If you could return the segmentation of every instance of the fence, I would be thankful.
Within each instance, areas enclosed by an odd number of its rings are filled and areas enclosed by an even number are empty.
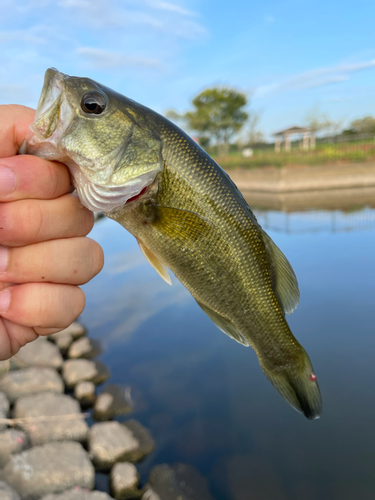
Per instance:
[[[276,152],[272,144],[264,145],[254,145],[252,148],[252,156],[244,157],[240,151],[234,152],[227,157],[218,159],[219,163],[225,168],[234,168],[238,167],[251,168],[266,166],[274,166],[279,167],[287,165],[319,165],[339,163],[375,162],[375,138],[374,134],[362,134],[360,135],[347,135],[319,138],[316,139],[315,149],[305,150],[302,147],[302,140],[292,141],[290,151],[281,150],[280,152]]]

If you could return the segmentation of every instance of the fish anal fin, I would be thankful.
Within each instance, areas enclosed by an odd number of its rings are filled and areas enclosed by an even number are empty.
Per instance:
[[[196,301],[201,308],[207,315],[216,325],[216,326],[230,337],[245,346],[249,346],[249,344],[245,337],[237,329],[231,322],[231,321],[221,315],[208,306],[207,306],[196,300]]]
[[[146,258],[147,260],[150,264],[164,280],[165,281],[170,285],[172,285],[172,283],[167,267],[163,264],[160,261],[155,255],[155,254],[148,249],[141,241],[137,240],[141,250],[143,254]]]
[[[166,234],[171,238],[180,240],[186,243],[193,243],[198,241],[209,232],[212,227],[210,222],[204,217],[194,212],[171,207],[156,205],[155,207],[155,219],[152,223],[156,229]]]
[[[279,300],[281,306],[285,313],[290,314],[295,310],[298,305],[300,297],[299,289],[297,279],[290,263],[282,252],[267,234],[263,230],[262,234],[264,242],[272,263],[275,286],[275,292]]]

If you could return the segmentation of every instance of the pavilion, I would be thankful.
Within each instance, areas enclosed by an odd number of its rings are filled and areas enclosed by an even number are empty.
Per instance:
[[[284,151],[291,151],[291,142],[290,137],[293,135],[302,135],[301,149],[306,150],[315,149],[315,137],[310,128],[308,128],[295,126],[278,132],[274,134],[275,138],[275,151],[280,152],[281,148],[281,144],[284,139]]]

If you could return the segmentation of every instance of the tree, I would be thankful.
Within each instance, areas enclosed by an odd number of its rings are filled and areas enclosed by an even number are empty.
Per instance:
[[[192,102],[194,109],[184,115],[186,121],[190,129],[195,130],[198,134],[201,140],[205,141],[214,139],[219,148],[219,155],[224,155],[228,153],[229,147],[229,141],[234,134],[239,131],[249,116],[243,109],[247,104],[247,99],[246,95],[233,89],[216,87],[205,90],[195,97]]]
[[[332,127],[332,123],[328,117],[328,115],[320,112],[318,106],[313,107],[306,115],[304,120],[306,124],[314,135],[324,130],[328,129]]]
[[[166,110],[164,114],[166,118],[167,118],[181,127],[185,122],[185,120],[184,115],[181,115],[180,113],[173,109],[168,109],[170,110]]]
[[[360,133],[365,134],[375,133],[375,118],[371,116],[366,116],[366,117],[352,121],[350,125],[351,129],[356,133]]]

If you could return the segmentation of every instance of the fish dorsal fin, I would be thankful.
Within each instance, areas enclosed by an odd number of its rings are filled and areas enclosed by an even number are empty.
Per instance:
[[[154,227],[170,237],[181,241],[188,245],[199,241],[211,228],[211,224],[208,219],[194,212],[166,206],[155,205],[156,217],[152,223]]]
[[[270,257],[274,273],[275,288],[275,292],[279,300],[281,306],[285,313],[290,314],[295,310],[298,305],[300,297],[299,289],[297,279],[293,270],[289,262],[283,253],[266,233],[262,230],[262,234],[265,245]]]
[[[172,285],[172,283],[167,267],[163,264],[160,261],[143,243],[138,240],[137,240],[141,250],[143,254],[146,258],[147,260],[150,264],[164,280],[165,281],[170,285]]]
[[[196,301],[201,308],[207,315],[216,325],[216,326],[230,337],[245,346],[249,346],[249,344],[245,337],[236,328],[231,322],[231,321],[221,315],[209,307],[196,300]]]

